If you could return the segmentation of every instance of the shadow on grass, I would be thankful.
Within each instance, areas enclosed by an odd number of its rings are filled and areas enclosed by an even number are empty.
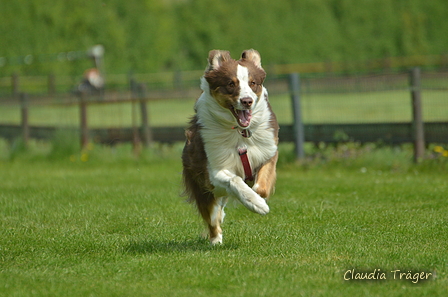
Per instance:
[[[169,240],[165,241],[161,240],[149,240],[130,242],[124,249],[124,253],[135,254],[142,254],[165,253],[178,253],[196,251],[208,251],[217,250],[215,251],[224,250],[234,250],[238,248],[237,244],[226,243],[222,245],[211,246],[207,240],[200,238],[194,240],[184,240],[186,241]]]

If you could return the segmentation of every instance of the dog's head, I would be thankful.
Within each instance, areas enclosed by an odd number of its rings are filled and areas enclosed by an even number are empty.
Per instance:
[[[246,130],[250,125],[252,115],[252,111],[258,102],[263,90],[263,82],[266,76],[265,72],[261,66],[261,57],[257,50],[250,49],[243,52],[240,60],[231,59],[229,51],[214,50],[210,51],[208,61],[209,63],[204,76],[209,85],[210,92],[213,98],[218,102],[220,106],[229,110],[235,118],[238,126]]]

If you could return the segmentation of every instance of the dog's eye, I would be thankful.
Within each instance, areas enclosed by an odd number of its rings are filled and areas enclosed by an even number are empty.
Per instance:
[[[231,81],[228,83],[229,88],[230,87],[235,87],[235,82]]]
[[[256,85],[255,81],[251,81],[250,84],[251,87]]]

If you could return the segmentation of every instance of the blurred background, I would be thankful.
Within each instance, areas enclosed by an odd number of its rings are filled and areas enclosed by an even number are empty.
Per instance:
[[[193,104],[199,93],[199,79],[207,63],[206,59],[210,49],[227,49],[236,60],[244,49],[255,48],[261,53],[263,66],[267,72],[267,84],[272,103],[282,125],[292,125],[294,120],[290,98],[289,73],[300,73],[301,112],[307,141],[373,141],[359,137],[369,126],[363,126],[355,133],[345,126],[321,127],[326,124],[406,124],[405,128],[392,125],[377,131],[374,138],[392,142],[410,141],[409,126],[413,119],[411,92],[416,88],[410,82],[410,70],[419,66],[424,122],[437,123],[437,137],[430,141],[443,142],[448,116],[448,2],[444,0],[306,0],[232,0],[222,1],[200,0],[74,0],[70,1],[19,0],[0,2],[0,137],[10,141],[27,133],[30,138],[47,138],[61,128],[86,129],[88,141],[111,143],[135,140],[177,141],[184,136],[182,131],[193,112]],[[327,130],[320,139],[315,132],[317,127]],[[84,117],[79,113],[84,107],[88,109]]]
[[[215,48],[230,50],[237,57],[245,48],[256,48],[262,55],[264,65],[323,62],[344,62],[356,64],[367,60],[420,55],[442,55],[448,53],[448,20],[448,3],[443,0],[367,0],[363,1],[349,0],[233,0],[221,1],[199,0],[120,0],[88,1],[84,0],[62,1],[36,0],[20,0],[16,1],[2,1],[0,8],[2,20],[0,27],[2,37],[0,41],[1,74],[6,75],[16,71],[24,75],[38,75],[51,72],[57,75],[79,75],[87,65],[78,59],[77,53],[97,44],[103,44],[107,56],[104,67],[109,74],[142,73],[179,70],[196,70],[204,68],[208,51]]]

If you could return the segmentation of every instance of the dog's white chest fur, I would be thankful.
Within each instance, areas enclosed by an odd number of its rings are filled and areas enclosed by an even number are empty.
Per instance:
[[[212,98],[203,82],[202,86],[205,90],[198,100],[196,106],[198,118],[201,125],[201,135],[203,139],[208,161],[208,166],[212,183],[216,186],[220,185],[213,182],[213,173],[225,169],[244,179],[244,169],[238,152],[238,148],[247,148],[247,154],[250,164],[253,169],[257,168],[274,156],[276,154],[277,148],[273,130],[269,122],[271,115],[266,98],[267,92],[263,86],[262,97],[257,99],[259,99],[253,109],[251,124],[249,128],[252,137],[243,137],[236,128],[235,120],[231,113],[227,110],[222,109],[216,101]]]

